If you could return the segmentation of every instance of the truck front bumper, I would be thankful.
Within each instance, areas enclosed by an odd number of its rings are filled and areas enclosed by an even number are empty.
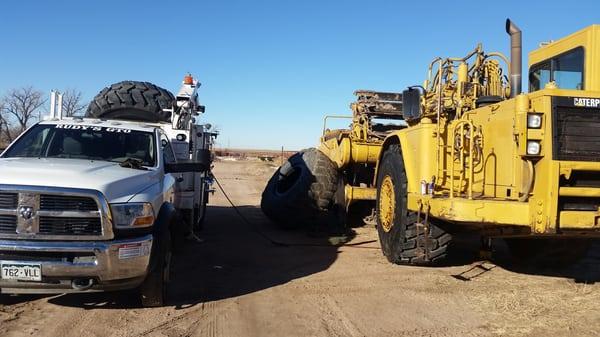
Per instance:
[[[153,238],[151,234],[146,236],[120,240],[106,241],[66,241],[56,242],[50,241],[0,240],[0,263],[23,263],[40,265],[42,281],[21,281],[4,279],[0,278],[0,292],[5,293],[56,293],[128,289],[136,287],[142,283],[149,267]]]

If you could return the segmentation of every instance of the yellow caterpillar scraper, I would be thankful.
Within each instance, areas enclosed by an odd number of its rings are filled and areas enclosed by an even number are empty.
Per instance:
[[[324,214],[336,214],[338,219],[348,220],[355,207],[372,210],[384,255],[392,262],[410,264],[434,264],[445,259],[453,233],[477,228],[484,236],[505,238],[512,252],[521,258],[559,249],[562,256],[579,256],[587,246],[586,238],[600,237],[600,26],[593,25],[564,38],[546,44],[529,54],[529,94],[521,91],[521,30],[508,19],[505,28],[510,37],[511,59],[498,52],[486,53],[480,44],[463,58],[435,58],[430,64],[427,77],[422,86],[413,86],[400,93],[358,91],[350,129],[325,130],[318,148],[299,153],[274,174],[263,195],[263,208],[268,216],[280,223],[305,224]],[[375,123],[383,118],[398,121],[390,125]],[[274,211],[272,207],[274,198],[280,204]],[[301,160],[307,156],[319,159],[312,161]]]

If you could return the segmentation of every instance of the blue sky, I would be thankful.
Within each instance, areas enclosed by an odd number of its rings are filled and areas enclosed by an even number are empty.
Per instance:
[[[357,89],[400,91],[408,85],[421,84],[425,77],[427,64],[436,56],[463,56],[481,41],[486,51],[500,51],[509,55],[508,37],[504,31],[504,21],[509,16],[523,31],[524,52],[536,48],[540,42],[559,38],[594,23],[600,23],[600,1],[461,1],[449,2],[409,1],[276,1],[179,1],[169,4],[165,1],[21,1],[4,2],[0,14],[0,94],[11,88],[30,84],[47,93],[52,89],[78,88],[88,101],[101,89],[111,83],[126,80],[150,81],[173,91],[178,89],[183,75],[189,71],[202,81],[201,98],[208,109],[203,119],[221,129],[218,145],[243,148],[299,149],[316,145],[321,131],[323,116],[327,114],[348,114],[353,91]]]

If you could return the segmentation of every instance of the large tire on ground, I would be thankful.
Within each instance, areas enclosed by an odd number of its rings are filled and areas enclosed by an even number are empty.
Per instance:
[[[510,252],[516,263],[530,263],[548,266],[556,266],[563,267],[575,263],[587,255],[592,242],[588,239],[565,238],[561,239],[549,238],[506,238],[505,241]]]
[[[391,145],[384,153],[378,170],[376,210],[377,226],[382,252],[390,262],[398,264],[425,265],[432,265],[441,263],[447,256],[449,245],[452,239],[451,235],[434,224],[430,218],[428,234],[423,228],[417,228],[417,213],[407,209],[407,179],[404,164],[399,145]]]
[[[317,223],[326,218],[333,203],[333,199],[337,188],[338,174],[336,166],[325,154],[314,148],[310,148],[299,152],[290,157],[275,173],[269,181],[262,194],[261,207],[264,213],[274,222],[285,228],[294,228]]]
[[[175,98],[171,92],[148,82],[128,81],[122,81],[105,88],[96,95],[89,105],[86,114],[87,117],[97,118],[129,120],[149,122],[168,122],[172,113],[163,111],[163,109],[172,109],[175,103]]]

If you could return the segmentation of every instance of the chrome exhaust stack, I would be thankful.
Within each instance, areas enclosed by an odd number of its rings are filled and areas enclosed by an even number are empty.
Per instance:
[[[510,69],[510,86],[511,90],[510,95],[510,99],[515,97],[522,92],[522,38],[521,31],[510,19],[506,19],[506,32],[510,35],[511,39],[510,41],[511,46]]]

